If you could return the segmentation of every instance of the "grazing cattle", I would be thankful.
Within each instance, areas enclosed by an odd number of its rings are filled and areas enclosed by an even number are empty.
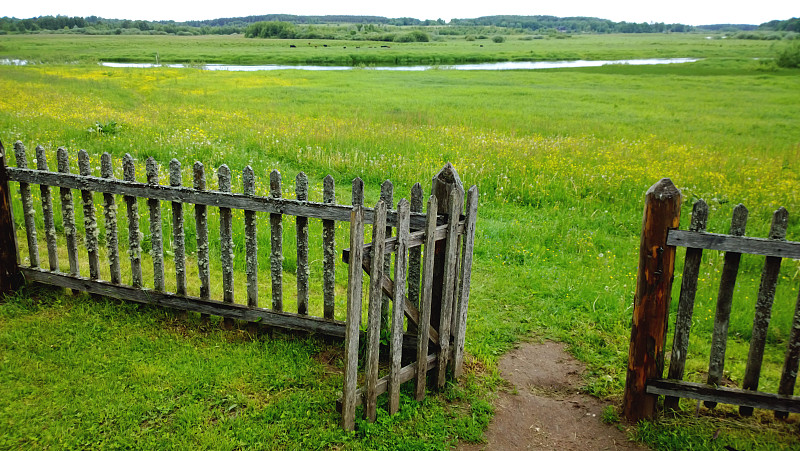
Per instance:
[[[381,48],[391,48],[387,45],[381,45]]]
[[[323,47],[328,47],[328,45],[327,44],[323,44]]]
[[[291,45],[288,47],[292,48],[296,48],[296,45]]]

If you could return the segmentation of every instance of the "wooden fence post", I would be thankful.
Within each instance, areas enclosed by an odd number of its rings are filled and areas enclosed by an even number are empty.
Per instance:
[[[662,378],[664,363],[664,353],[676,249],[666,245],[668,230],[679,226],[681,201],[681,194],[670,179],[662,179],[651,187],[646,194],[641,239],[636,291],[635,293],[628,367],[622,412],[629,421],[638,421],[645,418],[653,418],[656,412],[657,395],[646,394],[646,380],[652,378]]]
[[[15,233],[8,175],[6,169],[5,149],[0,141],[0,294],[9,293],[16,290],[21,286],[23,281],[18,264],[18,250]]]

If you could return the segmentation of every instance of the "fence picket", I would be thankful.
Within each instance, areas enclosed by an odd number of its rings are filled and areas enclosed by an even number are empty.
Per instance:
[[[327,319],[333,319],[335,311],[335,265],[336,259],[335,236],[335,221],[329,220],[322,220],[323,254],[323,316]],[[335,181],[331,175],[327,175],[323,181],[323,202],[327,204],[335,204]]]
[[[107,193],[103,193],[104,202],[103,206],[106,230],[106,242],[108,254],[111,282],[117,284],[121,284],[121,275],[119,251],[118,236],[117,211],[117,206],[113,194]],[[108,152],[104,152],[101,158],[101,176],[105,178],[114,178],[111,156]]]
[[[384,263],[382,257],[385,244],[386,222],[386,203],[382,200],[375,205],[375,220],[372,230],[372,253],[370,257],[371,266],[370,275],[368,312],[367,335],[366,375],[365,386],[366,384],[365,413],[368,421],[374,422],[376,418],[377,396],[376,388],[378,379],[379,351],[383,316],[382,311],[383,297],[382,284],[384,272]]]
[[[342,427],[346,430],[353,430],[355,425],[355,412],[357,393],[357,381],[359,334],[361,315],[362,293],[362,279],[363,241],[364,223],[363,208],[359,205],[353,207],[350,219],[350,249],[348,273],[347,308],[347,317],[345,333],[345,362],[344,381],[342,401]]]
[[[246,272],[247,284],[247,305],[253,307],[258,307],[258,252],[257,229],[257,221],[256,212],[246,209],[244,213],[245,229]],[[255,175],[252,167],[248,165],[243,171],[243,193],[251,196],[255,195]]]
[[[282,274],[283,270],[283,238],[282,215],[278,213],[270,213],[271,251],[270,263],[271,269],[272,305],[274,310],[279,311],[283,310]],[[282,197],[281,190],[281,175],[277,170],[273,170],[270,175],[270,196],[275,199],[279,199]]]
[[[435,258],[435,234],[438,210],[438,202],[436,197],[431,195],[427,203],[427,221],[425,230],[424,261],[422,279],[422,295],[419,306],[420,318],[418,325],[417,362],[416,387],[415,393],[417,401],[421,401],[425,398],[426,378],[428,368],[427,361],[428,348],[430,337],[430,332]]]
[[[297,310],[299,314],[308,315],[309,291],[309,284],[310,270],[308,262],[309,247],[308,230],[308,217],[296,216],[296,223],[297,261],[296,277],[297,289]],[[295,184],[296,198],[300,201],[304,201],[308,200],[308,179],[304,172],[300,172],[296,177]]]
[[[138,202],[136,197],[132,196],[123,196],[127,209],[129,244],[129,254],[131,266],[132,281],[131,284],[134,288],[140,288],[142,284],[141,253],[141,241],[139,225],[140,219],[138,209]],[[124,180],[132,182],[135,181],[135,168],[133,158],[127,152],[123,158],[123,174]]]
[[[30,265],[35,268],[39,266],[39,258],[37,234],[35,223],[35,213],[29,183],[20,182],[19,185],[28,246]],[[18,168],[27,169],[26,148],[20,140],[14,143],[14,147]]]
[[[183,204],[180,202],[171,202],[172,216],[173,242],[174,259],[176,279],[176,294],[181,295],[186,295],[185,241],[185,237],[183,213]],[[170,171],[169,181],[172,187],[182,187],[181,164],[178,160],[173,158],[170,162],[169,172]]]
[[[783,395],[793,395],[800,364],[800,292],[799,290],[791,328],[784,365],[779,385],[778,394]],[[788,412],[782,411],[776,411],[775,416],[782,419],[788,417]]]
[[[729,322],[733,295],[741,257],[741,253],[731,252],[726,252],[720,282],[710,354],[710,359],[707,383],[714,386],[719,385],[723,374]],[[741,236],[745,234],[748,211],[744,205],[738,204],[733,211],[731,226],[729,235]],[[717,403],[712,401],[707,401],[703,404],[708,408],[715,408]]]
[[[210,299],[210,272],[209,249],[208,233],[207,210],[207,205],[195,204],[195,221],[196,225],[197,257],[198,273],[200,281],[200,298],[204,300]],[[204,169],[204,165],[197,160],[193,167],[193,188],[197,191],[206,191],[206,179]]]
[[[393,183],[389,180],[385,180],[381,186],[380,198],[386,205],[387,210],[393,210]],[[382,328],[388,331],[390,326],[389,318],[390,312],[391,298],[385,294],[383,297],[381,311],[381,322]],[[384,274],[390,274],[391,260],[391,254],[383,255],[384,267]],[[386,227],[385,239],[392,237],[393,227],[390,225]]]
[[[362,179],[358,177],[352,180],[352,185],[351,198],[352,202],[351,202],[353,206],[363,206],[364,200],[364,183]]]
[[[454,345],[453,374],[456,379],[460,377],[462,373],[468,309],[469,301],[475,232],[477,221],[477,209],[479,196],[477,186],[473,186],[468,190],[466,201],[466,215],[462,245],[462,250],[460,270],[460,282],[459,289],[456,295],[457,306],[456,311],[456,320],[454,326]]]
[[[98,228],[96,218],[96,213],[93,198],[93,192],[88,190],[81,190],[81,196],[83,205],[85,236],[85,245],[88,253],[89,273],[90,280],[99,280],[99,265]],[[80,150],[78,156],[79,169],[80,175],[85,176],[91,175],[90,161],[88,154],[85,150]]]
[[[767,332],[781,265],[782,258],[767,256],[762,271],[761,281],[756,303],[754,319],[747,364],[742,382],[742,388],[746,390],[757,390],[759,381]],[[779,240],[785,240],[788,223],[788,213],[785,208],[781,207],[774,212],[768,239]],[[740,406],[739,411],[741,415],[748,416],[752,415],[753,407]]]
[[[408,261],[408,249],[410,213],[410,205],[406,199],[401,199],[397,206],[398,222],[397,231],[397,248],[395,256],[394,279],[394,288],[392,306],[391,339],[390,346],[391,362],[389,388],[389,413],[394,414],[399,410],[400,380],[400,373],[402,361],[403,328],[404,318],[404,303],[406,287],[405,283]]]
[[[24,282],[23,277],[20,271],[17,242],[12,210],[12,200],[6,164],[6,149],[0,141],[0,294],[10,293],[18,289]]]
[[[669,379],[683,380],[691,326],[699,273],[703,250],[699,248],[687,248],[684,261],[684,265],[678,309],[675,324],[675,330],[668,375]],[[709,209],[705,201],[701,199],[694,203],[689,231],[705,232]],[[665,409],[677,410],[679,398],[667,396],[665,400]]]
[[[44,228],[47,246],[49,267],[51,271],[59,271],[57,240],[50,187],[46,185],[40,185],[40,190],[43,215]],[[37,169],[40,171],[49,171],[44,147],[36,146],[36,153]]]
[[[457,231],[460,214],[462,209],[463,197],[458,190],[451,190],[448,205],[448,231],[445,243],[445,255],[440,322],[438,333],[440,338],[439,345],[437,388],[442,389],[446,381],[446,371],[450,356],[451,323],[457,274],[459,237]]]
[[[79,268],[77,250],[77,241],[74,211],[74,203],[71,189],[67,188],[59,188],[62,212],[62,224],[64,229],[69,265],[69,274],[76,276],[79,274]],[[59,147],[57,151],[57,164],[59,173],[66,174],[70,172],[68,155],[66,149]]]
[[[151,251],[154,275],[154,289],[157,291],[165,291],[164,261],[163,246],[162,221],[160,203],[158,199],[148,199],[148,203],[150,219],[151,247]],[[146,161],[146,175],[148,184],[155,186],[159,184],[158,163],[150,156]]]
[[[408,280],[408,286],[407,290],[408,296],[408,301],[415,307],[419,308],[420,287],[421,275],[421,246],[416,246],[409,249]],[[410,211],[416,213],[421,213],[423,205],[423,195],[420,183],[415,183],[411,189],[410,200]],[[414,334],[418,333],[415,324],[409,323],[407,328],[409,333]]]
[[[220,237],[223,290],[223,302],[233,304],[234,302],[234,254],[232,230],[232,213],[230,208],[220,207]],[[230,170],[227,165],[223,164],[218,168],[218,177],[219,191],[224,192],[231,192],[231,175]],[[233,320],[225,318],[223,324],[225,328],[233,328]]]

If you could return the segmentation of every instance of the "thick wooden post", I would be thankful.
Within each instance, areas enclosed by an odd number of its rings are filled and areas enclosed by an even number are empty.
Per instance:
[[[15,290],[21,286],[23,281],[18,264],[18,251],[14,225],[8,175],[6,171],[5,149],[0,141],[0,294],[9,293]]]
[[[648,190],[645,197],[645,204],[641,238],[637,283],[635,295],[628,366],[623,406],[623,412],[628,421],[637,421],[641,419],[654,417],[656,411],[657,395],[646,394],[646,380],[652,378],[661,378],[663,373],[665,345],[676,249],[666,245],[668,230],[679,226],[681,201],[681,194],[670,179],[662,179]]]

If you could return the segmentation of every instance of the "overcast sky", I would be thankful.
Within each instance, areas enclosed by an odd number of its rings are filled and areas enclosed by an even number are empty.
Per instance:
[[[30,1],[6,0],[0,10],[0,16],[27,18],[43,15],[96,16],[107,18],[184,21],[268,14],[324,15],[372,15],[390,17],[411,17],[421,19],[434,19],[471,18],[490,15],[552,15],[561,17],[578,16],[597,17],[616,21],[682,23],[692,25],[727,23],[759,24],[774,19],[782,20],[800,15],[800,4],[795,0],[767,0],[755,1],[729,0],[673,0],[669,1],[629,0],[503,0],[468,2],[461,0],[406,0],[396,1],[354,0],[296,0],[278,3],[250,0],[229,0],[220,2],[176,0],[36,0]]]

